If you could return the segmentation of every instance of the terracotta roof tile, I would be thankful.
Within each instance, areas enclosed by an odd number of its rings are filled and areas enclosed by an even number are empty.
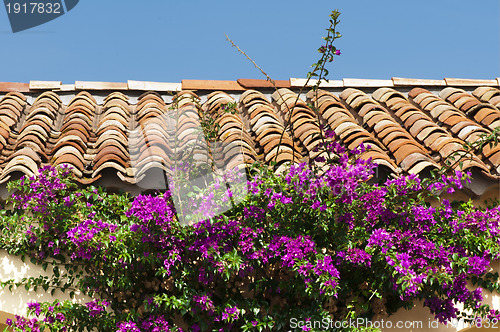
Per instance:
[[[315,79],[308,79],[290,78],[290,85],[291,87],[300,88],[304,86],[307,82],[307,87],[317,86],[317,80]],[[327,81],[322,81],[321,80],[319,88],[326,88],[343,87],[345,83],[341,80],[329,80]]]
[[[389,132],[398,133],[400,138],[391,142],[387,147],[394,157],[397,164],[401,165],[402,161],[409,155],[413,153],[421,153],[431,165],[433,161],[427,153],[426,149],[421,146],[417,141],[413,139],[411,135],[403,129],[399,123],[376,101],[367,96],[365,93],[359,90],[348,89],[347,93],[341,95],[342,98],[346,98],[346,102],[363,118],[363,123],[374,130],[381,141]],[[359,97],[364,96],[364,106],[360,107],[360,103],[356,103],[354,99],[350,98],[354,93]],[[405,163],[403,169],[407,170],[414,165]],[[436,169],[438,164],[434,164]]]
[[[107,82],[100,82],[80,81],[76,81],[75,84],[75,89],[78,90],[124,90],[128,89],[128,87],[127,83]]]
[[[272,82],[266,80],[258,79],[238,79],[237,81],[242,87],[246,89],[265,88],[289,88],[291,87],[290,80],[274,80],[274,86]]]
[[[263,152],[263,159],[267,162],[275,160],[280,164],[286,162],[290,162],[294,160],[302,160],[299,147],[295,144],[290,136],[284,129],[284,127],[271,104],[264,95],[257,91],[249,90],[241,96],[240,101],[243,107],[243,114],[250,119],[250,130],[255,137],[257,154]]]
[[[14,92],[23,93],[28,92],[30,91],[29,84],[30,83],[16,83],[4,82],[0,82],[0,92]]]
[[[157,82],[137,81],[130,80],[126,83],[129,90],[150,91],[174,92],[178,92],[182,90],[182,83],[169,83]]]
[[[445,80],[437,80],[419,79],[415,79],[403,78],[393,77],[392,79],[394,86],[446,86],[446,84]]]
[[[30,81],[29,85],[29,89],[32,90],[43,90],[50,89],[48,90],[55,89],[60,89],[62,84],[61,81]]]
[[[182,80],[182,90],[212,90],[235,91],[243,91],[246,89],[240,85],[237,81],[226,81],[204,80]]]
[[[393,86],[393,81],[391,80],[384,80],[368,79],[370,80],[362,79],[343,79],[344,87],[380,87]]]
[[[324,139],[324,129],[332,129],[334,138],[351,150],[361,144],[371,146],[361,157],[371,158],[389,173],[418,173],[441,167],[456,154],[464,154],[463,144],[474,142],[500,125],[500,91],[496,81],[488,80],[423,80],[392,78],[392,80],[350,80],[322,82],[321,89],[298,96],[298,83],[305,83],[304,78],[276,82],[279,90],[270,95],[271,83],[264,80],[213,81],[184,80],[180,83],[163,83],[132,81],[125,83],[76,82],[74,86],[58,82],[0,83],[0,92],[4,92],[0,101],[0,183],[23,174],[34,174],[39,167],[48,164],[71,164],[78,180],[85,185],[114,177],[117,183],[135,184],[142,188],[152,188],[146,183],[164,172],[170,173],[175,160],[186,160],[185,150],[191,149],[196,162],[214,161],[222,167],[236,166],[241,168],[255,161],[269,162],[277,160],[276,171],[282,170],[285,163],[310,159],[320,154],[315,149]],[[482,153],[476,152],[464,164],[465,169],[477,170],[486,177],[500,179],[500,147],[486,147]],[[206,140],[199,134],[202,121],[207,121],[220,128],[218,135]],[[227,109],[228,102],[237,106],[232,110]],[[178,92],[171,99],[170,92]]]
[[[498,85],[498,82],[495,80],[485,80],[467,79],[447,78],[445,78],[446,84],[449,86],[487,86]]]
[[[75,84],[61,84],[59,91],[75,91],[76,89]]]
[[[435,96],[436,101],[438,101],[442,108],[437,112],[431,111],[430,113],[433,118],[441,122],[448,127],[449,132],[452,136],[457,137],[457,143],[454,149],[460,151],[464,150],[462,146],[464,142],[473,143],[478,139],[478,135],[472,135],[472,133],[478,134],[479,133],[489,133],[489,130],[479,124],[472,119],[468,118],[464,113],[443,101],[439,101],[439,97]],[[457,90],[449,89],[442,91],[441,95],[447,97],[450,101],[454,99],[456,103],[460,98],[475,98]],[[433,147],[445,158],[450,155],[450,146],[442,143],[438,145],[433,141]],[[473,159],[474,163],[469,163],[469,166],[473,166],[478,167],[487,172],[489,171],[488,166],[477,156],[473,155]],[[418,96],[417,92],[426,93],[420,89],[419,91],[410,92],[411,95]],[[494,162],[485,156],[488,161],[494,165]],[[414,98],[415,103],[418,98]],[[434,108],[437,109],[438,105]]]
[[[492,87],[477,87],[472,93],[475,97],[484,102],[488,102],[492,97],[496,96],[500,96],[500,90],[496,88]]]
[[[320,142],[321,138],[324,134],[320,128],[320,124],[313,111],[309,108],[305,102],[298,97],[295,93],[288,89],[280,89],[271,95],[277,104],[277,106],[286,127],[289,123],[292,139],[298,139],[302,146],[307,152],[308,156],[312,157],[316,155],[314,151],[316,147]]]

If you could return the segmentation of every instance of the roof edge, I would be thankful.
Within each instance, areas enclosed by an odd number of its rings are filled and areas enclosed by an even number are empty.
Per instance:
[[[311,87],[317,85],[317,79],[291,78],[287,80],[276,80],[272,82],[264,79],[213,80],[183,80],[179,82],[161,82],[129,80],[125,82],[109,82],[77,81],[72,84],[64,84],[60,81],[39,81],[33,80],[28,83],[6,82],[0,82],[0,92],[20,92],[24,93],[46,91],[80,91],[84,90],[119,91],[144,91],[177,92],[184,90],[204,90],[243,91],[247,89],[270,88],[299,88],[305,86]],[[500,77],[493,79],[473,79],[445,78],[441,80],[393,77],[389,79],[361,79],[345,78],[341,80],[326,80],[321,82],[320,87],[325,88],[333,88],[394,87],[437,86],[442,87],[447,86],[472,87],[489,86],[500,87]]]

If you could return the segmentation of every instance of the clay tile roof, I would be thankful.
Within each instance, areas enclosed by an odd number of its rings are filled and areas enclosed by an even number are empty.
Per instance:
[[[292,78],[288,80],[239,79],[235,81],[184,80],[179,83],[130,81],[124,83],[94,82],[77,82],[68,85],[57,81],[32,81],[28,83],[0,83],[0,184],[25,174],[34,175],[39,168],[50,163],[55,165],[70,164],[76,177],[81,183],[146,187],[145,182],[158,177],[159,172],[170,172],[176,160],[187,160],[186,150],[190,152],[196,163],[212,159],[220,167],[243,167],[256,161],[267,163],[276,162],[275,168],[280,171],[286,163],[310,160],[318,155],[317,148],[325,138],[325,129],[334,131],[334,139],[351,150],[363,144],[370,147],[361,157],[374,159],[384,174],[427,173],[451,162],[457,170],[456,155],[465,155],[464,144],[476,142],[484,134],[489,134],[500,125],[500,83],[498,79],[490,80],[451,79],[435,80],[396,78],[389,80],[370,80],[348,79],[321,82],[318,90],[307,89],[299,97],[300,86],[306,83],[306,79]],[[485,183],[498,185],[500,174],[500,147],[486,147],[481,151],[473,151],[461,167],[471,171]],[[213,136],[201,136],[202,123],[208,123]],[[474,188],[473,193],[479,195],[489,188]],[[312,86],[317,82],[310,80],[307,85]]]
[[[16,83],[4,82],[0,82],[0,92],[17,92],[21,93],[30,91],[29,83]]]
[[[276,80],[272,82],[266,80],[254,79],[238,79],[237,82],[246,89],[258,88],[262,88],[266,87],[271,88],[290,88],[291,86],[290,81],[288,80]]]

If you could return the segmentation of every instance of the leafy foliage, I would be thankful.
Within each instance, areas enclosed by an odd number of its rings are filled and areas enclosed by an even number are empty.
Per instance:
[[[52,277],[26,279],[18,283],[6,281],[1,284],[5,287],[24,286],[28,289],[50,291],[81,291],[95,299],[84,305],[67,302],[31,303],[28,311],[36,317],[30,320],[19,317],[16,322],[9,322],[18,331],[37,331],[45,328],[51,331],[154,331],[278,330],[289,329],[292,317],[313,321],[329,320],[339,321],[354,317],[373,318],[381,314],[389,314],[420,299],[441,322],[454,318],[497,317],[498,313],[481,304],[481,288],[498,291],[498,275],[488,272],[490,261],[499,257],[500,207],[480,211],[467,202],[456,207],[443,199],[438,207],[430,207],[426,199],[461,187],[469,176],[461,172],[431,180],[408,176],[388,180],[383,185],[369,184],[375,165],[357,157],[364,148],[348,153],[334,141],[325,146],[333,157],[327,161],[327,170],[303,163],[291,165],[287,172],[278,175],[267,168],[256,165],[250,172],[249,193],[241,204],[221,215],[209,217],[194,225],[180,226],[169,191],[131,198],[126,195],[109,194],[94,188],[79,188],[71,182],[71,172],[67,169],[43,168],[38,177],[24,178],[11,185],[13,211],[3,211],[0,221],[2,232],[0,246],[12,254],[27,257],[33,262],[53,271]],[[233,193],[228,189],[219,197],[211,197],[212,191],[202,192],[200,199],[210,204],[200,204],[199,214],[208,213],[211,204],[231,199]],[[456,303],[464,303],[464,312],[457,311]],[[467,281],[477,286],[471,292],[467,287]]]

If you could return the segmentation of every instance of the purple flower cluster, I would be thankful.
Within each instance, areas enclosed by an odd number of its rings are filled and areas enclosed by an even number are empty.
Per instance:
[[[490,259],[487,257],[471,256],[468,260],[470,268],[469,267],[468,273],[478,275],[480,275],[487,271],[487,270],[490,265]]]
[[[226,307],[224,311],[221,316],[221,319],[224,321],[230,321],[239,319],[240,311],[236,306],[233,307]]]
[[[62,313],[55,310],[61,304],[56,303],[55,307],[51,306],[46,307],[45,317],[41,320],[42,319],[36,318],[42,315],[42,305],[37,302],[28,302],[28,311],[31,311],[36,317],[30,319],[29,320],[25,318],[18,315],[15,316],[15,321],[7,318],[6,323],[9,327],[15,328],[16,331],[22,331],[39,332],[44,330],[44,324],[52,325],[56,323],[60,324],[66,321],[66,316]],[[58,331],[63,332],[68,330],[65,326],[61,326]]]
[[[47,213],[47,205],[56,197],[55,192],[58,190],[65,189],[66,185],[57,177],[57,169],[51,166],[45,166],[39,170],[38,177],[32,176],[28,178],[24,176],[20,180],[20,186],[29,185],[30,194],[13,194],[12,197],[13,198],[20,203],[20,207],[24,209],[33,208],[34,211],[43,213]],[[28,179],[30,183],[26,183]]]
[[[27,304],[28,310],[29,310],[33,311],[36,316],[37,314],[37,316],[41,314],[41,304],[35,301],[34,302],[30,302]]]
[[[462,211],[459,211],[458,218],[450,220],[450,224],[454,233],[460,232],[466,229],[474,232],[489,233],[489,238],[497,238],[500,234],[500,206],[491,209],[471,211],[470,213],[466,213]]]
[[[339,270],[338,272],[336,265],[330,256],[326,256],[321,258],[316,262],[316,266],[312,270],[317,276],[326,275],[327,279],[325,285],[330,286],[333,290],[337,285],[338,283],[336,279],[340,278]]]
[[[283,266],[291,268],[298,262],[304,260],[310,256],[310,254],[314,254],[317,253],[314,243],[309,236],[298,236],[297,238],[293,238],[286,236],[281,236],[279,237],[275,237],[270,243],[268,249],[271,257],[279,257],[281,260]]]
[[[237,220],[232,220],[226,221],[222,218],[217,218],[213,220],[208,219],[201,221],[194,226],[194,234],[196,237],[189,249],[198,252],[204,259],[208,259],[210,261],[214,261],[218,255],[231,251],[235,244],[232,240],[235,235],[238,234],[241,228],[241,222]]]
[[[136,224],[131,227],[132,231],[136,231],[140,229],[145,235],[150,235],[151,237],[153,231],[159,229],[163,231],[169,230],[175,217],[175,210],[171,201],[170,193],[168,190],[165,194],[156,196],[148,195],[141,195],[135,198],[130,209],[128,211],[126,215],[128,217],[134,216],[141,220],[141,224]]]
[[[83,206],[83,220],[72,219],[57,237],[46,229],[31,225],[23,230],[26,242],[36,248],[43,235],[48,248],[67,251],[72,259],[80,258],[95,271],[111,270],[115,275],[123,273],[126,284],[135,283],[148,305],[143,313],[117,317],[116,329],[120,332],[176,330],[178,310],[192,309],[181,326],[189,326],[194,332],[203,329],[228,330],[241,328],[242,324],[259,325],[280,310],[290,310],[290,297],[297,303],[324,303],[326,299],[349,293],[359,293],[358,277],[350,277],[355,271],[361,280],[370,280],[366,293],[392,289],[390,298],[401,302],[389,304],[396,307],[426,296],[425,306],[442,322],[458,316],[455,303],[461,302],[471,309],[481,308],[482,290],[466,288],[469,276],[485,277],[490,261],[499,257],[500,207],[482,210],[466,207],[458,209],[445,199],[439,206],[430,206],[422,199],[448,188],[460,188],[469,175],[459,172],[451,176],[444,176],[431,184],[415,175],[396,177],[376,186],[365,183],[373,176],[374,162],[356,157],[366,151],[363,145],[351,156],[337,142],[328,142],[326,148],[331,159],[329,167],[320,171],[305,163],[291,165],[289,171],[279,176],[263,171],[264,176],[254,176],[248,183],[249,196],[237,207],[222,214],[212,215],[193,225],[181,226],[169,191],[158,195],[141,195],[134,198],[123,218],[109,219],[75,192],[70,198],[60,196],[57,192],[68,188],[59,173],[47,168],[39,180],[29,179],[23,184],[32,187],[31,198],[15,197],[24,208],[31,208],[31,202],[40,203],[40,209],[34,211],[44,218],[46,211],[55,211],[51,204],[69,210]],[[218,210],[217,203],[228,204],[236,192],[223,186],[220,180],[214,184],[222,193],[202,192],[196,197],[196,209],[204,213]],[[42,318],[11,323],[35,328],[67,321],[66,315],[35,302],[28,305],[29,311]],[[113,310],[129,310],[127,301],[104,297],[110,301],[93,300],[84,305],[91,319],[114,317],[105,307],[112,305]],[[115,281],[101,275],[84,280],[86,289],[99,292],[116,286],[118,294],[125,293]],[[50,250],[37,250],[34,257],[46,257]],[[52,189],[52,193],[41,194],[42,183]],[[119,260],[109,255],[127,250]],[[324,309],[320,304],[316,309],[319,315]],[[269,308],[259,309],[266,302]]]
[[[117,325],[117,331],[115,332],[141,332],[138,326],[135,322],[129,321],[125,321],[127,322],[119,322]]]
[[[169,323],[164,315],[151,315],[145,319],[141,319],[138,323],[131,321],[124,321],[117,323],[117,328],[116,332],[139,332],[143,331],[152,332],[168,332],[173,331],[182,332],[182,329],[172,329],[172,327]]]
[[[428,189],[430,191],[434,191],[438,192],[446,189],[447,193],[451,193],[455,192],[455,186],[457,190],[458,189],[462,189],[465,182],[466,183],[470,183],[471,179],[471,173],[469,172],[464,173],[459,170],[456,170],[454,176],[450,176],[442,175],[440,182],[435,182],[430,185]]]
[[[458,311],[455,307],[451,298],[446,299],[442,299],[437,297],[433,297],[424,301],[424,305],[429,307],[432,314],[434,314],[436,319],[440,322],[444,324],[449,321],[457,317]]]
[[[361,266],[365,266],[370,267],[371,263],[371,255],[369,254],[364,250],[357,248],[349,248],[345,253],[343,252],[339,252],[336,256],[341,257],[347,261],[353,264]]]
[[[160,254],[164,261],[164,265],[168,267],[174,264],[179,258],[179,254],[185,243],[174,235],[176,230],[171,227],[181,227],[178,223],[174,206],[171,197],[170,190],[163,194],[155,196],[149,195],[140,195],[135,198],[130,209],[126,212],[126,216],[138,220],[129,228],[133,232],[138,232],[141,236],[142,243],[149,243],[164,254]]]
[[[203,311],[205,311],[209,312],[209,315],[212,315],[215,307],[213,302],[209,296],[210,295],[204,295],[198,296],[200,295],[193,295],[193,300],[195,304],[195,306],[199,308]]]
[[[397,178],[387,180],[384,185],[387,187],[391,187],[395,188],[397,196],[405,196],[410,192],[414,192],[422,189],[421,183],[421,179],[415,174],[409,174],[411,175],[397,177]]]
[[[277,203],[288,204],[306,203],[313,209],[321,212],[326,210],[327,206],[323,201],[325,196],[333,195],[338,203],[348,204],[358,198],[357,190],[360,182],[365,181],[374,173],[375,164],[370,160],[357,159],[351,163],[345,149],[335,141],[327,143],[325,149],[339,156],[336,164],[331,164],[329,168],[321,174],[316,173],[305,163],[295,164],[290,166],[290,170],[284,175],[284,179],[286,186],[277,191],[272,188],[259,189],[259,185],[263,183],[260,179],[256,178],[249,184],[250,191],[255,194],[260,193],[270,198],[267,207],[270,209],[275,207]],[[383,192],[378,195],[383,196]],[[365,147],[361,147],[361,151]],[[367,196],[365,200],[369,200]]]
[[[82,223],[71,229],[66,234],[69,241],[75,245],[77,249],[73,253],[71,256],[72,259],[81,258],[89,260],[92,258],[92,252],[100,250],[102,244],[100,240],[96,240],[97,235],[103,232],[108,232],[113,233],[118,226],[112,224],[106,223],[101,220],[95,221],[91,219],[85,219]]]
[[[328,49],[328,51],[332,51],[333,49],[333,53],[336,55],[340,55],[341,53],[341,51],[337,49],[336,49],[331,45],[324,45],[320,47],[318,51],[321,53],[325,53]]]
[[[431,311],[440,322],[444,323],[456,317],[459,312],[453,302],[453,298],[460,302],[465,302],[469,300],[478,302],[482,300],[482,290],[478,288],[472,292],[467,289],[467,283],[465,274],[461,274],[451,283],[444,283],[443,288],[445,290],[447,298],[443,298],[433,297],[425,301],[424,305],[429,307]]]
[[[67,188],[67,184],[63,182],[67,180],[71,173],[69,166],[64,165],[59,171],[51,165],[40,168],[37,176],[28,177],[24,176],[20,179],[19,187],[22,188],[21,192],[12,194],[11,199],[15,202],[18,208],[31,211],[35,213],[39,213],[48,217],[51,213],[51,206],[57,205],[59,203],[58,192]],[[65,203],[67,206],[71,203],[66,200]]]
[[[8,319],[6,320],[6,324],[10,327],[18,329],[16,330],[25,331],[38,332],[42,331],[40,323],[38,319],[36,318],[27,319],[18,315],[15,315],[15,321]]]
[[[393,237],[388,231],[382,228],[374,229],[369,239],[368,240],[368,246],[377,246],[382,247],[382,251],[383,253],[387,252],[388,249],[392,247],[392,243]]]
[[[95,300],[85,303],[85,305],[89,311],[89,314],[91,318],[98,316],[102,313],[105,312],[107,306],[111,305],[108,301],[104,300],[100,301],[95,299]]]
[[[172,330],[172,327],[169,323],[164,315],[152,315],[148,317],[148,318],[141,321],[140,325],[143,331],[154,332],[166,332],[175,331],[182,332],[182,329]]]

